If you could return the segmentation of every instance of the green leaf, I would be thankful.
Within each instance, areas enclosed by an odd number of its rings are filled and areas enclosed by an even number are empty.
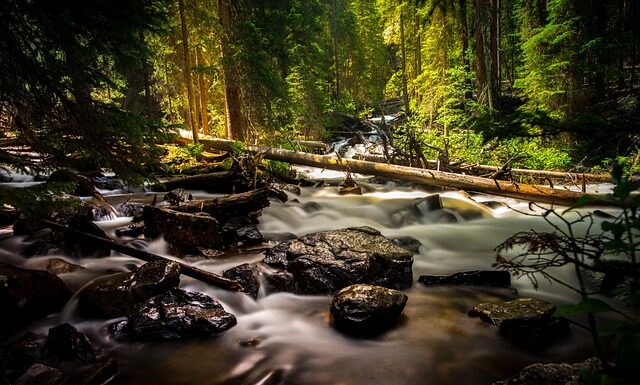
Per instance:
[[[575,305],[565,305],[558,307],[554,315],[560,317],[581,315],[604,312],[611,310],[610,306],[604,302],[600,300],[591,298],[588,298],[583,300],[579,303]]]
[[[605,221],[606,222],[603,222],[601,226],[603,231],[607,231],[612,233],[617,236],[624,233],[626,231],[626,227],[624,224]]]

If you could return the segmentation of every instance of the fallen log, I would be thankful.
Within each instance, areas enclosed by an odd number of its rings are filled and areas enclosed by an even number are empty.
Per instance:
[[[244,143],[244,149],[251,152],[259,152],[264,153],[264,158],[284,162],[337,170],[347,170],[353,173],[376,175],[388,178],[425,185],[473,191],[513,198],[560,205],[571,205],[586,194],[560,189],[511,182],[458,174],[379,163],[348,159],[341,159],[329,156],[311,154],[281,149],[261,147]],[[234,147],[234,141],[220,139],[204,140],[200,141],[205,147],[222,151],[231,151]],[[591,204],[609,205],[605,199]]]
[[[252,217],[264,208],[269,206],[269,189],[264,188],[202,201],[191,201],[183,202],[178,205],[168,206],[164,208],[186,213],[192,213],[205,212],[218,220],[220,224],[224,224],[230,219],[236,217]]]
[[[93,235],[64,226],[48,220],[42,222],[51,229],[72,236],[82,238],[123,254],[149,262],[157,260],[170,260],[170,259],[128,246],[112,240]],[[243,291],[243,288],[237,281],[226,278],[217,274],[200,269],[177,261],[171,260],[178,263],[181,269],[181,273],[185,275],[211,285],[231,291]]]
[[[529,176],[533,177],[569,180],[576,182],[581,182],[585,180],[589,182],[598,182],[603,183],[611,181],[611,175],[607,174],[564,172],[515,168],[510,168],[509,172],[515,175]],[[494,173],[501,170],[503,167],[475,164],[464,164],[462,165],[449,165],[454,169],[461,172],[488,173]],[[385,157],[381,155],[357,155],[353,158],[366,161],[380,163],[389,163]],[[389,162],[397,165],[409,166],[409,162],[404,159],[397,159]],[[426,165],[430,168],[436,168],[437,164],[436,160],[428,160]]]
[[[237,176],[230,172],[223,171],[218,172],[178,178],[155,184],[150,187],[151,191],[162,192],[170,191],[179,188],[197,190],[202,190],[213,193],[220,193],[224,194],[233,193],[240,188],[241,180]]]

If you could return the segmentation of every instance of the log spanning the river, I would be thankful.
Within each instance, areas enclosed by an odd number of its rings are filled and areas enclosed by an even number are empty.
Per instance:
[[[511,182],[479,177],[387,164],[348,159],[339,159],[335,157],[323,155],[316,155],[307,153],[274,148],[262,147],[249,144],[243,144],[243,148],[248,151],[264,153],[264,158],[272,160],[315,167],[339,170],[348,170],[354,173],[369,174],[397,180],[432,186],[473,191],[507,197],[559,205],[571,205],[585,195],[583,193],[560,189]],[[207,148],[223,151],[234,151],[234,141],[220,139],[212,139],[199,141]],[[605,200],[592,203],[609,204]]]
[[[154,254],[128,246],[113,240],[100,237],[70,228],[51,221],[46,220],[42,223],[53,230],[76,237],[82,238],[99,245],[118,252],[147,262],[151,262],[156,260],[171,261],[178,263],[180,265],[181,273],[185,275],[211,285],[232,291],[244,291],[243,287],[238,282],[210,272]]]
[[[563,172],[540,170],[513,168],[509,168],[508,171],[515,175],[529,176],[537,178],[546,178],[564,180],[570,180],[574,182],[580,182],[584,181],[591,182],[605,183],[611,181],[611,175],[607,174],[582,173],[570,172]],[[477,164],[463,164],[459,165],[451,165],[450,167],[461,172],[470,171],[477,173],[494,173],[502,170],[502,167]],[[355,159],[379,163],[389,163],[387,159],[381,155],[356,155]],[[391,164],[408,166],[409,164],[405,159],[399,159],[390,161]],[[428,160],[428,167],[436,168],[438,163],[434,160]]]

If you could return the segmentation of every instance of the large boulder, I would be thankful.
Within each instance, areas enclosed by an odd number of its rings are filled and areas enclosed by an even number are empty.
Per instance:
[[[535,350],[544,348],[560,339],[569,335],[570,331],[568,323],[566,319],[552,316],[556,309],[554,305],[541,300],[528,298],[522,298],[497,304],[489,303],[479,304],[469,311],[469,316],[476,316],[492,325],[497,326],[502,334],[516,345]]]
[[[225,311],[221,304],[205,294],[186,291],[174,288],[164,294],[151,298],[145,302],[136,305],[135,310],[129,317],[129,323],[128,328],[133,338],[141,340],[169,340],[192,337],[209,337],[220,333],[236,325],[237,322],[235,316]]]
[[[591,358],[582,362],[573,364],[564,363],[552,364],[544,364],[538,363],[530,365],[526,367],[513,377],[507,380],[494,382],[492,385],[556,385],[560,384],[565,385],[580,385],[584,383],[581,378],[583,372],[598,373],[603,371],[602,362],[596,358]]]
[[[485,286],[509,287],[511,283],[509,271],[484,271],[477,270],[471,271],[459,272],[447,275],[421,275],[418,280],[420,282],[428,286],[443,285],[462,285]]]
[[[332,299],[330,311],[337,329],[350,335],[361,337],[374,336],[390,328],[400,317],[408,299],[406,295],[399,291],[378,286],[363,284],[356,284],[340,290]]]
[[[283,242],[267,252],[264,262],[270,266],[284,270],[291,274],[295,282],[295,291],[301,294],[324,294],[333,293],[347,286],[358,283],[365,283],[397,289],[410,287],[412,283],[412,272],[413,256],[411,252],[397,245],[383,236],[375,229],[368,227],[357,227],[309,234],[294,240]]]
[[[61,279],[48,272],[24,269],[5,264],[0,261],[0,308],[3,315],[0,318],[0,335],[6,334],[46,315],[60,310],[71,296],[71,294]]]
[[[47,355],[57,361],[72,361],[82,363],[94,362],[101,353],[92,344],[84,333],[80,333],[75,327],[67,323],[49,329],[49,333],[46,343],[46,347]]]
[[[223,277],[234,280],[240,283],[244,290],[244,292],[250,295],[254,298],[257,298],[260,286],[258,277],[258,273],[256,267],[246,263],[234,267],[223,272]]]
[[[216,219],[205,213],[199,213],[195,214],[179,212],[169,209],[148,206],[144,208],[145,236],[152,238],[162,235],[168,243],[173,253],[180,256],[188,254],[200,254],[200,249],[222,249],[224,245],[219,224]]]
[[[155,261],[143,265],[136,272],[122,273],[96,279],[79,293],[79,306],[81,311],[90,316],[110,318],[120,317],[128,314],[133,308],[135,304],[139,303],[179,285],[180,267],[178,263],[165,261]]]

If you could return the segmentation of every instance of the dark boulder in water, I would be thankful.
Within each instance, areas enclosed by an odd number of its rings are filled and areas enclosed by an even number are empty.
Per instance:
[[[408,298],[405,294],[399,291],[378,286],[363,284],[356,284],[340,290],[332,299],[330,310],[336,328],[347,334],[358,337],[368,337],[377,335],[393,326],[401,315]]]
[[[498,327],[501,333],[514,344],[533,350],[542,349],[570,334],[569,326],[566,319],[552,316],[556,309],[554,305],[541,300],[528,298],[522,298],[498,304],[487,303],[479,304],[469,311],[469,316],[476,316],[486,322]]]
[[[63,384],[65,376],[62,370],[39,363],[35,363],[27,369],[20,377],[15,380],[14,385],[56,385]]]
[[[24,269],[5,264],[0,261],[0,308],[4,316],[0,317],[0,335],[7,334],[18,328],[25,326],[29,323],[45,316],[46,315],[60,310],[71,296],[71,294],[61,279],[48,272]]]
[[[223,307],[216,300],[202,293],[189,292],[174,288],[164,294],[151,298],[145,302],[138,304],[133,312],[129,317],[129,329],[133,338],[141,340],[170,340],[191,337],[209,337],[220,333],[236,325],[237,322],[235,316],[225,311]]]
[[[368,227],[357,227],[309,234],[294,240],[283,242],[267,252],[264,262],[268,265],[286,271],[292,275],[295,282],[295,292],[302,294],[324,294],[333,293],[347,286],[358,283],[365,283],[397,289],[410,287],[413,279],[412,274],[413,254],[383,236],[375,229]]]
[[[565,385],[580,385],[584,383],[582,379],[585,372],[595,374],[603,372],[602,362],[596,358],[591,358],[582,362],[573,364],[563,363],[542,364],[540,363],[533,364],[526,367],[513,377],[507,380],[495,382],[491,385],[556,385],[560,384]]]
[[[177,205],[183,202],[187,202],[193,199],[193,195],[186,190],[181,188],[179,188],[170,191],[164,195],[163,199],[173,205]]]
[[[484,271],[477,270],[471,271],[459,272],[447,275],[421,275],[418,280],[420,282],[428,286],[439,285],[463,285],[484,286],[509,287],[511,283],[509,271]]]
[[[65,323],[49,329],[49,333],[46,343],[46,348],[47,356],[53,358],[57,361],[72,361],[86,363],[95,361],[101,353],[95,349],[85,334],[81,333],[72,325]]]
[[[255,221],[247,217],[241,217],[243,216],[233,218],[227,221],[221,229],[224,243],[227,246],[237,246],[235,247],[250,246],[260,244],[264,241],[263,236],[256,226]]]
[[[142,265],[136,272],[122,273],[96,279],[85,288],[79,295],[79,308],[86,315],[97,317],[114,318],[123,316],[129,313],[135,305],[179,285],[180,267],[177,262],[155,261]]]
[[[256,268],[253,266],[245,263],[240,265],[224,271],[223,274],[224,277],[234,280],[240,283],[244,290],[244,292],[250,295],[254,298],[257,298],[260,285],[257,275]]]

